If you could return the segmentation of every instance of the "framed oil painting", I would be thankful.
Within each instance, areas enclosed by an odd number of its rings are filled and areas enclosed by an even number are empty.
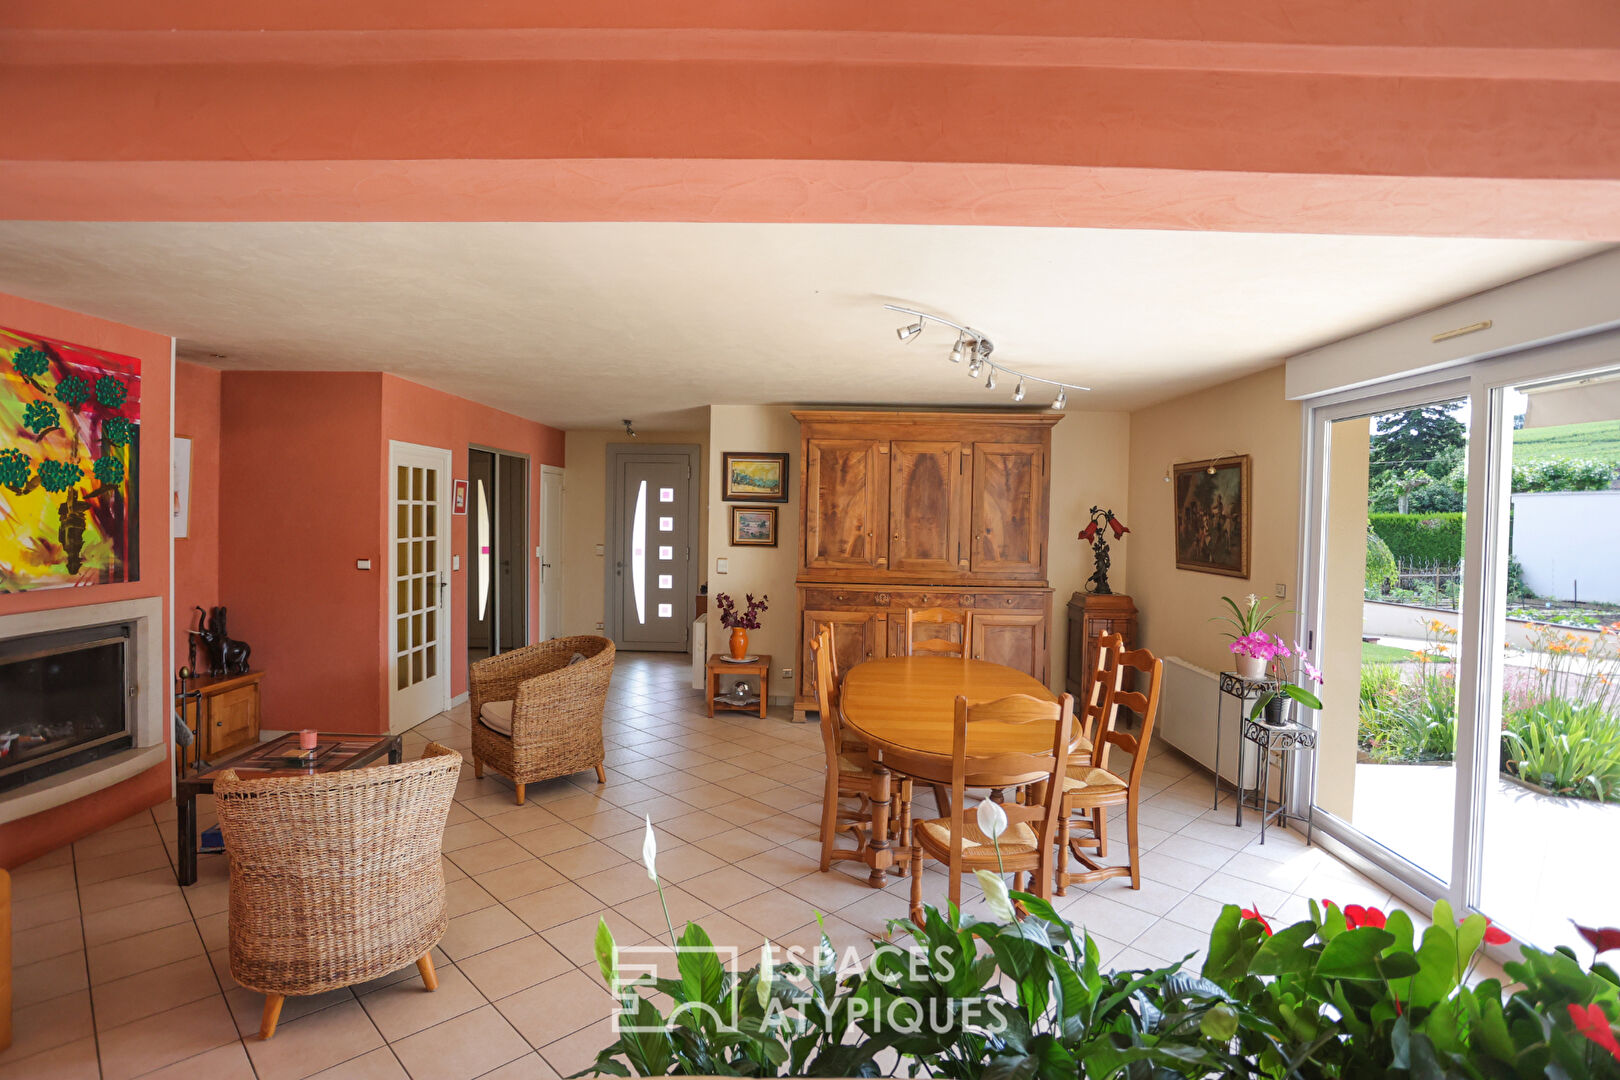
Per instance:
[[[757,502],[788,502],[788,453],[757,453],[723,452],[723,484],[722,501]]]
[[[1251,458],[1247,454],[1223,458],[1175,464],[1173,470],[1175,556],[1178,569],[1245,578],[1250,577],[1251,527]]]
[[[777,546],[777,507],[731,507],[731,545],[736,546]]]
[[[0,508],[0,593],[138,581],[139,577],[140,360],[0,327]]]

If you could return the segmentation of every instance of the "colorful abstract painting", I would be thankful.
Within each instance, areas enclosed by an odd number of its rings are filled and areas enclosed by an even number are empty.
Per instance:
[[[108,353],[0,327],[0,593],[134,581],[139,578],[138,510],[140,363],[136,358]]]

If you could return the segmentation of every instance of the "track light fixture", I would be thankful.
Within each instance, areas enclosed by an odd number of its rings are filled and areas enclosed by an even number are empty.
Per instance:
[[[626,437],[633,438],[638,437],[638,433],[634,430],[631,419],[622,419],[622,424],[624,425]]]
[[[888,303],[884,308],[913,317],[917,321],[896,329],[900,341],[909,342],[920,335],[929,320],[957,330],[959,335],[949,354],[950,361],[956,364],[968,359],[967,374],[975,379],[989,367],[985,388],[995,390],[998,371],[1019,379],[1011,400],[1021,403],[1026,395],[1026,382],[1054,387],[1058,392],[1049,407],[1061,411],[1067,406],[1067,390],[1087,392],[1090,388],[1028,374],[988,361],[995,346],[983,333],[935,315]]]

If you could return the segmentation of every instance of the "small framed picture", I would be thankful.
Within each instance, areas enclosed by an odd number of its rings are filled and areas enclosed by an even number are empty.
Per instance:
[[[1174,465],[1174,551],[1178,569],[1245,578],[1250,577],[1251,525],[1250,489],[1251,461],[1249,454]]]
[[[722,501],[749,502],[777,502],[784,503],[788,501],[788,453],[759,453],[723,452],[723,482]]]
[[[731,507],[731,544],[735,546],[777,546],[777,507]]]
[[[469,487],[467,479],[457,479],[453,481],[452,510],[453,515],[465,515],[468,510],[468,493]]]

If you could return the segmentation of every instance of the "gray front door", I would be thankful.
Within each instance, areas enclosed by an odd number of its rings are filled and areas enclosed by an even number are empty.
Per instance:
[[[687,453],[621,452],[615,455],[617,467],[616,485],[615,558],[611,580],[617,646],[626,650],[685,651],[689,646],[693,607],[691,592],[691,564],[698,506],[691,458]]]

